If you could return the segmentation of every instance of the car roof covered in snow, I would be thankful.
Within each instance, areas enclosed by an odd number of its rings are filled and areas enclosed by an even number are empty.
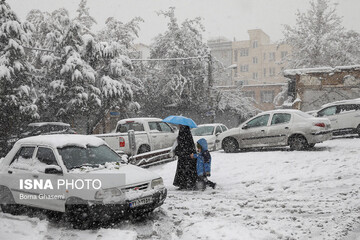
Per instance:
[[[212,123],[210,124],[203,124],[197,125],[198,129],[200,127],[211,126],[225,125],[221,123]]]
[[[17,141],[16,145],[25,145],[23,144],[30,145],[43,145],[50,146],[56,148],[62,148],[66,146],[79,146],[77,147],[95,146],[106,145],[106,143],[101,139],[97,137],[93,136],[86,135],[68,134],[57,134],[55,135],[42,135],[24,138]]]
[[[69,126],[71,125],[66,123],[60,122],[34,122],[36,123],[31,123],[27,125],[30,126],[36,126],[38,127],[46,125],[50,125],[65,126]]]
[[[342,100],[329,103],[323,105],[322,108],[335,105],[344,104],[360,104],[360,98],[358,98],[356,99]]]
[[[162,119],[160,118],[147,118],[143,117],[145,118],[133,118],[123,119],[118,121],[118,124],[122,124],[128,122],[139,122],[144,123],[142,122],[157,121],[162,121]]]
[[[296,109],[277,109],[275,110],[265,111],[259,114],[259,115],[273,113],[305,113],[301,111]]]

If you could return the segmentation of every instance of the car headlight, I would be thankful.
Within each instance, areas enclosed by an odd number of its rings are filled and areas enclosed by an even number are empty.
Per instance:
[[[96,192],[95,197],[95,199],[104,199],[108,197],[120,196],[122,192],[117,188],[111,188],[107,189],[102,189]]]
[[[159,187],[164,186],[163,181],[163,179],[162,178],[158,178],[153,180],[152,180],[151,184],[151,188],[154,189],[155,187]]]

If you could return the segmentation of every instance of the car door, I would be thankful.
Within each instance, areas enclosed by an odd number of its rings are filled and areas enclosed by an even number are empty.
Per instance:
[[[151,143],[151,149],[154,150],[161,149],[162,145],[162,142],[165,141],[165,137],[161,131],[160,127],[158,124],[158,122],[148,122],[149,128],[149,134]]]
[[[336,130],[339,129],[338,123],[338,119],[339,115],[337,113],[339,112],[337,108],[337,106],[332,106],[325,108],[321,110],[317,113],[317,117],[325,117],[329,119],[330,120],[332,129]]]
[[[173,131],[170,126],[163,122],[149,122],[150,136],[154,150],[159,149],[170,147],[173,145],[174,141]]]
[[[266,141],[267,133],[267,126],[269,121],[270,115],[271,114],[264,114],[266,115],[262,115],[250,120],[243,125],[242,124],[242,129],[240,133],[240,137],[242,144],[240,144],[244,147],[262,147],[267,145]]]
[[[274,146],[287,145],[287,136],[289,135],[291,127],[291,120],[292,118],[290,113],[274,113],[272,116],[268,129],[267,136],[268,134],[267,142],[268,146]]]
[[[356,128],[359,123],[360,119],[359,120],[360,115],[360,111],[359,110],[355,110],[358,108],[356,104],[346,104],[342,105],[339,105],[338,108],[338,128],[341,129],[346,130],[350,130],[354,128]]]
[[[26,189],[22,183],[27,179],[33,180],[31,169],[33,157],[35,150],[35,146],[22,146],[15,155],[8,166],[8,170],[6,174],[8,179],[8,186],[12,193],[14,199],[16,203],[26,205],[34,206],[32,202],[36,201],[29,201],[29,198],[34,198],[36,197],[32,190],[33,189]]]
[[[162,148],[166,148],[171,147],[174,143],[177,137],[173,130],[167,123],[163,122],[160,122],[158,123],[162,133],[164,134],[165,141],[163,143]]]
[[[50,180],[52,182],[53,188],[48,188],[41,190],[37,190],[37,194],[41,194],[41,198],[38,202],[38,206],[57,211],[61,211],[64,207],[65,203],[65,194],[62,189],[58,189],[58,183],[59,179],[63,179],[62,170],[57,161],[54,153],[53,149],[45,146],[39,146],[37,150],[34,161],[38,162],[39,167],[33,170],[33,177],[46,181]],[[56,171],[48,171],[49,169],[54,170]],[[50,200],[53,196],[55,197]],[[64,196],[64,198],[61,197]]]

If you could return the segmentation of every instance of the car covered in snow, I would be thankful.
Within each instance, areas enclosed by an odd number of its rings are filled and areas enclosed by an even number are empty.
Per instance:
[[[356,134],[360,134],[360,98],[356,99],[338,101],[334,102],[323,105],[321,109],[317,110],[313,115],[317,117],[325,117],[329,119],[331,123],[333,130],[333,135]]]
[[[41,135],[22,139],[17,142],[0,164],[0,205],[4,213],[18,213],[23,206],[27,206],[64,213],[67,219],[77,228],[84,228],[95,221],[104,221],[125,216],[147,213],[162,205],[166,197],[167,191],[160,176],[147,170],[124,162],[121,157],[117,154],[101,139],[93,136],[75,135]]]
[[[225,152],[234,152],[239,149],[265,147],[288,146],[293,150],[300,150],[313,147],[318,143],[331,139],[332,135],[332,128],[329,120],[325,118],[317,118],[301,111],[289,109],[285,109],[283,110],[276,110],[263,112],[241,124],[239,127],[231,129],[219,135],[219,140],[221,141],[221,145]]]
[[[219,123],[215,123],[213,124],[203,124],[199,125],[195,128],[191,129],[191,131],[195,144],[199,139],[203,138],[207,140],[208,145],[208,149],[211,151],[215,151],[221,149],[221,147],[220,142],[218,138],[221,133],[226,131],[229,129],[223,124]]]

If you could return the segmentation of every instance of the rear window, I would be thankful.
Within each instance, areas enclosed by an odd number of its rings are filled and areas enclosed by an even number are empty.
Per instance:
[[[125,133],[129,131],[129,130],[140,131],[144,131],[144,128],[143,124],[136,122],[127,122],[123,124],[119,124],[117,127],[116,132]]]

